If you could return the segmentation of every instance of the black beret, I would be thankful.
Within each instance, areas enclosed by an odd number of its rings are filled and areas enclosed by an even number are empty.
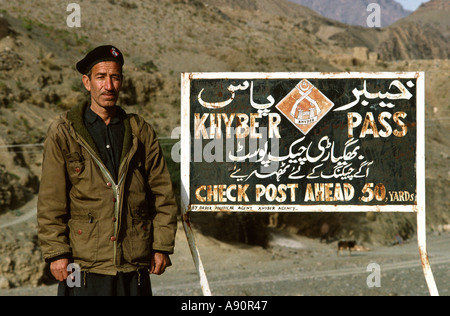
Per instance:
[[[87,74],[92,67],[96,64],[100,62],[107,61],[114,61],[118,63],[123,67],[124,61],[123,56],[119,49],[111,45],[107,45],[103,46],[99,46],[91,51],[80,61],[76,65],[77,70],[82,74]]]

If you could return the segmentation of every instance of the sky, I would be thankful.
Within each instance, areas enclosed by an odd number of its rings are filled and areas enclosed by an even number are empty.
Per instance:
[[[397,2],[403,5],[404,8],[408,10],[413,11],[417,9],[422,3],[430,1],[428,0],[394,0]]]

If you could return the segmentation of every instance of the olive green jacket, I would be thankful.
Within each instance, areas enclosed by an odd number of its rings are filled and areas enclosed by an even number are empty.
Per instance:
[[[68,255],[85,270],[96,273],[113,275],[119,272],[127,272],[149,266],[152,251],[173,252],[177,221],[177,205],[173,193],[171,179],[158,141],[153,128],[137,115],[128,114],[124,121],[125,131],[118,183],[115,183],[109,172],[101,160],[94,142],[83,122],[83,115],[85,106],[76,107],[64,114],[50,125],[44,145],[44,153],[38,203],[38,236],[44,259],[48,261],[56,257]]]

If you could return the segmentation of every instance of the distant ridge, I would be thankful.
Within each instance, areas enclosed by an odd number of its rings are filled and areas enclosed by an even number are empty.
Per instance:
[[[374,3],[374,0],[289,0],[295,3],[305,6],[315,11],[325,17],[339,21],[346,24],[363,26],[367,26],[367,18],[371,13],[373,11],[366,11],[370,3]],[[413,11],[405,10],[402,5],[393,0],[380,0],[375,2],[376,3],[380,5],[381,13],[381,27],[389,26],[398,20],[407,16]]]
[[[407,59],[448,59],[450,56],[450,1],[446,0],[432,0],[421,5],[417,10],[407,17],[398,21],[387,28],[388,34],[379,44],[378,50],[385,58],[390,60]]]

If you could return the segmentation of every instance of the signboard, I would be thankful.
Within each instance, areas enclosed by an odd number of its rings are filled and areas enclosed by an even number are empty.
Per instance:
[[[420,258],[430,295],[439,295],[431,268],[426,247],[425,180],[425,149],[424,72],[411,73],[182,73],[182,104],[181,172],[183,224],[204,295],[212,295],[189,221],[189,212],[371,212],[415,212],[417,216],[417,235]]]
[[[182,183],[185,190],[184,203],[191,211],[276,212],[349,212],[354,211],[415,212],[424,207],[424,73],[184,73],[182,79]]]

